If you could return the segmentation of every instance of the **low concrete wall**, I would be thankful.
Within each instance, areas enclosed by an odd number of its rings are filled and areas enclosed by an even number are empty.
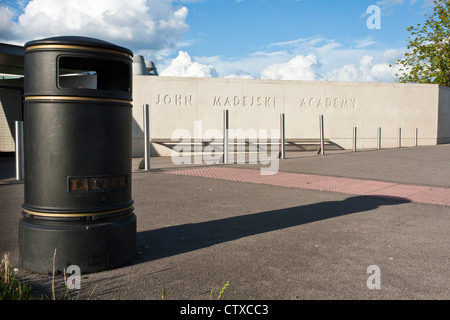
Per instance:
[[[352,149],[353,127],[357,127],[358,135],[357,148],[377,148],[377,127],[382,127],[382,148],[398,147],[398,129],[402,128],[402,146],[413,146],[415,142],[415,132],[418,127],[418,145],[434,145],[438,143],[450,142],[449,125],[450,88],[434,85],[375,83],[329,82],[253,80],[233,79],[135,76],[133,81],[134,116],[133,135],[133,156],[143,156],[143,104],[150,104],[150,137],[154,139],[170,139],[176,129],[186,129],[193,139],[196,127],[204,137],[214,131],[215,138],[222,139],[223,109],[229,110],[229,127],[236,132],[239,128],[248,135],[261,129],[269,129],[279,130],[281,112],[285,114],[286,122],[286,139],[319,138],[319,116],[324,115],[325,138],[346,149]],[[153,144],[153,154],[170,155],[162,146]]]

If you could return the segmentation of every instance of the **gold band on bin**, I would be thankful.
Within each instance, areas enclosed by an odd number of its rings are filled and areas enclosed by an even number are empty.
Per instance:
[[[25,101],[40,100],[60,100],[58,101],[67,100],[85,101],[100,102],[107,102],[120,103],[124,103],[131,104],[131,102],[127,100],[109,98],[91,97],[66,96],[28,96],[30,97],[25,97]]]
[[[44,44],[40,45],[36,45],[27,47],[26,50],[27,51],[39,49],[63,49],[80,50],[84,50],[100,52],[111,53],[120,55],[132,58],[133,56],[128,53],[123,52],[116,50],[108,49],[93,47],[82,46],[72,45],[49,44],[48,44]]]
[[[92,213],[46,213],[33,211],[26,209],[22,208],[22,209],[25,213],[37,216],[44,217],[49,217],[66,218],[87,217],[94,216],[98,216],[117,213],[122,211],[126,211],[133,208],[133,205],[127,207],[119,209],[107,211]]]

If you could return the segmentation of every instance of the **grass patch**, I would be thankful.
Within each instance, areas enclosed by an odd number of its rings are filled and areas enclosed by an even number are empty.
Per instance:
[[[1,262],[0,269],[0,300],[37,300],[33,293],[32,287],[28,285],[21,283],[17,276],[17,269],[12,269],[10,264],[8,255],[4,254]]]

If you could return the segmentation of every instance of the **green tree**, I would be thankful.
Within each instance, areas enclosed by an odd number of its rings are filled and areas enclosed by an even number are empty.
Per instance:
[[[398,82],[405,83],[421,83],[438,84],[450,87],[450,0],[434,0],[433,14],[426,14],[426,22],[422,25],[412,26],[407,29],[410,33],[408,40],[408,49],[403,59],[398,60],[396,64],[399,65],[399,73],[396,74]]]

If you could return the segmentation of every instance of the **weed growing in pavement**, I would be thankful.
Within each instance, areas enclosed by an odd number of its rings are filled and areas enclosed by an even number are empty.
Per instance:
[[[0,300],[34,300],[38,299],[34,295],[31,286],[24,284],[18,279],[17,274],[18,269],[11,269],[11,267],[8,254],[4,254],[0,266]]]

